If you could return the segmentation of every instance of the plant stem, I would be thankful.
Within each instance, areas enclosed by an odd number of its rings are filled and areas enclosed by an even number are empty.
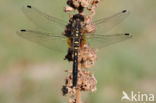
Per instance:
[[[76,103],[82,103],[81,100],[81,91],[78,89],[77,88],[76,95]]]

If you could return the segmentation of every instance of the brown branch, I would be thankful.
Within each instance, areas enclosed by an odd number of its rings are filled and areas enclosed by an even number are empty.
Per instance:
[[[76,94],[76,103],[81,103],[81,90],[77,89]]]
[[[81,99],[81,95],[82,91],[88,91],[92,92],[96,91],[96,86],[97,82],[93,74],[87,70],[90,68],[94,65],[97,58],[96,53],[94,49],[89,47],[86,43],[84,46],[80,48],[79,53],[78,68],[79,66],[78,79],[78,80],[76,88],[73,88],[72,85],[73,76],[72,75],[72,71],[66,71],[69,73],[67,77],[66,76],[66,80],[65,84],[62,89],[63,95],[67,97],[69,102],[70,103],[82,103]],[[90,33],[95,32],[95,27],[92,22],[92,18],[95,14],[95,8],[96,8],[98,3],[103,0],[69,0],[67,1],[68,7],[67,5],[64,9],[65,12],[71,12],[75,10],[78,10],[79,14],[83,16],[84,16],[84,22],[81,24],[83,28],[83,34],[86,33]],[[90,11],[92,13],[89,15],[85,15],[83,11],[86,7],[86,10]],[[70,61],[72,61],[70,54],[71,54],[69,51],[69,55],[67,54],[65,58],[69,60]],[[70,15],[70,19],[72,19],[73,16]],[[81,68],[85,68],[84,70]],[[64,29],[67,30],[68,28]],[[70,25],[70,24],[71,23],[67,24]],[[69,96],[66,95],[68,94]]]

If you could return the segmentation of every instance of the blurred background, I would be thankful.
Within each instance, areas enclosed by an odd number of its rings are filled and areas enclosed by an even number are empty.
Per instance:
[[[61,18],[67,21],[69,19],[67,14],[63,13],[63,9],[66,5],[66,0],[0,0],[0,103],[67,103],[66,99],[62,96],[61,92],[61,88],[64,83],[64,80],[67,74],[64,71],[71,68],[72,64],[67,62],[63,60],[65,53],[58,53],[37,45],[21,38],[16,35],[16,31],[25,28],[34,28],[34,26],[25,16],[20,9],[25,5],[30,4],[34,6],[44,12],[48,14],[52,14],[56,17]],[[131,14],[127,19],[110,32],[114,33],[127,32],[134,34],[132,39],[107,47],[98,53],[98,59],[95,66],[91,70],[95,75],[98,82],[97,87],[97,91],[94,93],[83,93],[83,101],[86,103],[121,103],[122,92],[123,90],[129,93],[132,91],[136,92],[147,93],[152,93],[156,95],[156,54],[156,28],[156,11],[156,1],[154,0],[103,0],[99,5],[96,10],[96,14],[95,18],[106,17],[122,10],[125,9],[129,10]]]

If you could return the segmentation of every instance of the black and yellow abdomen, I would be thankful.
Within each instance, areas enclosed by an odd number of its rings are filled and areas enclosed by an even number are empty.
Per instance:
[[[73,44],[72,45],[71,47],[73,48],[73,87],[76,87],[78,79],[78,61],[79,53],[79,49],[81,46],[81,45],[85,43],[85,39],[82,39],[81,30],[81,26],[79,21],[77,22],[76,23],[76,24],[74,28],[73,34],[71,39],[71,43],[69,43],[69,45]]]

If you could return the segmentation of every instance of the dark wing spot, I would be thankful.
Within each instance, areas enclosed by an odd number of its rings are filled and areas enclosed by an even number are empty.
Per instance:
[[[130,38],[134,36],[128,33],[126,33],[123,35],[130,37]]]
[[[130,34],[129,33],[125,33],[125,35],[129,36]]]
[[[27,8],[32,8],[31,5],[27,5]]]
[[[122,13],[126,13],[127,11],[128,10],[123,10]]]
[[[23,29],[19,31],[23,32],[27,32],[26,31],[25,29]]]

